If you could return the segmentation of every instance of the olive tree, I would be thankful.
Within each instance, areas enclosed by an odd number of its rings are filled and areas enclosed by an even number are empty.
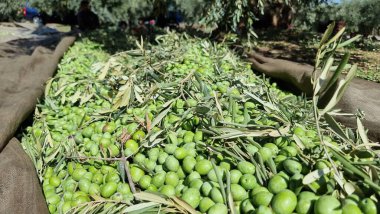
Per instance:
[[[5,21],[14,20],[20,17],[21,7],[22,9],[22,4],[16,3],[12,0],[3,0],[1,1],[0,2],[0,21]]]
[[[347,29],[352,32],[358,32],[368,34],[372,31],[380,27],[380,16],[379,18],[380,10],[380,4],[379,0],[362,0],[358,1],[352,0],[344,0],[338,7],[336,15],[336,19],[339,19],[345,21],[347,26]]]
[[[92,0],[91,3],[92,10],[98,15],[100,20],[104,23],[114,23],[120,20],[125,19],[132,15],[139,14],[143,14],[147,7],[149,7],[149,0],[134,1],[136,0]],[[46,13],[51,16],[54,13],[63,16],[69,12],[74,14],[77,13],[80,5],[81,0],[34,0],[31,5]]]
[[[116,23],[121,20],[136,20],[141,17],[150,16],[157,17],[157,14],[165,12],[170,4],[175,4],[178,10],[182,11],[183,16],[187,22],[199,22],[209,26],[213,26],[222,31],[244,32],[251,35],[254,35],[255,22],[259,19],[262,14],[276,8],[286,6],[290,8],[295,17],[303,17],[307,19],[305,23],[302,19],[299,23],[308,25],[312,24],[311,16],[303,15],[314,13],[317,7],[322,11],[327,8],[319,7],[318,6],[330,0],[237,0],[233,1],[229,0],[153,0],[92,0],[91,4],[94,11],[102,22],[111,23]],[[51,14],[54,11],[63,14],[68,11],[72,11],[76,12],[78,10],[80,1],[76,0],[32,0],[33,5],[43,11]],[[372,0],[363,0],[367,2]],[[313,16],[316,18],[321,16]]]

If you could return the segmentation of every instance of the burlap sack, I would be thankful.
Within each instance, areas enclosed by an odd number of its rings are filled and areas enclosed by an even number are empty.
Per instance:
[[[0,162],[0,213],[48,213],[46,204],[33,164],[16,139],[11,139],[20,125],[34,109],[38,99],[43,94],[44,88],[44,83],[54,74],[60,59],[64,53],[74,41],[76,37],[66,37],[61,40],[54,50],[41,47],[36,48],[31,56],[27,55],[19,56],[15,58],[1,58],[0,63]]]
[[[344,113],[356,113],[358,108],[365,113],[365,118],[363,121],[365,128],[368,129],[368,137],[374,141],[380,142],[380,84],[357,78],[354,78],[348,87],[339,103],[337,104],[336,109],[340,109]],[[285,60],[268,58],[256,53],[252,53],[247,60],[252,63],[253,69],[276,79],[283,81],[289,85],[294,89],[301,91],[310,97],[314,91],[311,83],[311,78],[313,70],[312,66],[305,64],[298,63]],[[348,127],[357,128],[357,124],[356,117],[339,116],[334,118]],[[321,108],[326,104],[334,91],[334,86],[332,89],[327,92],[319,104]]]
[[[4,150],[0,154],[0,171],[1,169],[0,178],[0,213],[18,214],[29,213],[48,213],[47,207],[37,175],[33,164],[29,157],[24,151],[20,143],[17,139],[13,138],[7,145]]]
[[[0,77],[1,75],[0,84],[0,151],[3,149],[7,142],[13,135],[21,123],[34,109],[38,98],[42,95],[44,88],[44,84],[55,72],[58,62],[65,52],[75,39],[74,37],[65,37],[58,45],[54,51],[41,47],[37,47],[31,56],[25,55],[14,58],[4,58],[0,59]]]
[[[337,108],[341,108],[343,112],[355,113],[358,109],[364,112],[365,119],[363,120],[363,124],[365,128],[369,130],[368,135],[369,138],[377,142],[380,142],[380,84],[373,82],[357,78],[354,78],[347,89],[340,102],[338,103]],[[343,124],[347,124],[350,128],[351,127],[357,128],[356,118],[352,117],[346,117],[340,116],[335,118]]]

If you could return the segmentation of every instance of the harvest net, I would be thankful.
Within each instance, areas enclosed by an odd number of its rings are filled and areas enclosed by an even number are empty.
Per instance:
[[[349,145],[339,134],[340,127],[332,129],[323,120],[317,127],[313,112],[312,102],[282,91],[262,77],[254,74],[249,65],[238,57],[224,44],[216,44],[203,39],[190,38],[184,34],[169,33],[156,38],[157,45],[144,44],[142,40],[136,43],[137,49],[110,55],[102,51],[100,46],[87,40],[78,41],[65,55],[59,66],[57,75],[47,83],[44,101],[37,105],[33,126],[28,128],[22,140],[22,146],[32,159],[40,179],[50,212],[55,213],[117,213],[121,212],[142,213],[172,212],[189,213],[203,212],[216,213],[247,213],[257,209],[285,213],[312,211],[314,203],[323,203],[316,212],[323,213],[325,196],[337,200],[333,206],[340,207],[340,203],[353,193],[357,196],[357,206],[363,208],[362,204],[376,204],[376,195],[380,189],[377,182],[378,169],[374,164],[375,154],[361,138]],[[309,206],[303,207],[299,196],[311,194]],[[318,133],[318,129],[323,136],[323,142]]]

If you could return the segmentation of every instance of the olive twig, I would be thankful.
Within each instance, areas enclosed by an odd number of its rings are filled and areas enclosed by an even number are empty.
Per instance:
[[[136,193],[136,189],[131,176],[129,169],[129,163],[126,158],[123,151],[124,151],[124,144],[131,136],[131,134],[130,136],[124,128],[123,131],[122,136],[123,136],[121,144],[122,152],[122,163],[124,167],[125,171],[127,175],[128,182],[132,192],[135,194]]]

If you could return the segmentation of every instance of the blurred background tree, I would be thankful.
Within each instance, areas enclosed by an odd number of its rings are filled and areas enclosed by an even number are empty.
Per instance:
[[[347,30],[350,33],[358,33],[365,34],[376,33],[373,31],[378,31],[380,24],[380,20],[379,16],[380,12],[380,0],[340,0],[338,1],[333,1],[315,2],[311,1],[306,4],[302,4],[297,10],[297,15],[294,20],[294,24],[298,29],[307,30],[322,31],[325,29],[318,29],[324,26],[333,21],[337,22],[342,21],[346,24]]]
[[[17,3],[15,4],[14,0],[1,0],[0,3],[0,21],[7,21],[11,20],[12,21],[21,18],[21,11],[22,5]]]
[[[214,27],[221,31],[232,31],[238,33],[242,33],[254,34],[253,29],[258,27],[269,26],[279,28],[285,28],[294,27],[305,30],[317,30],[332,21],[343,21],[347,24],[349,32],[359,32],[367,34],[379,28],[380,22],[378,15],[380,12],[380,0],[268,0],[185,0],[92,0],[91,3],[93,10],[99,17],[102,23],[111,23],[115,24],[122,20],[132,23],[136,23],[139,18],[146,17],[157,18],[157,14],[167,12],[169,6],[174,6],[176,10],[181,12],[186,23],[200,23]],[[59,16],[61,19],[67,15],[75,16],[79,6],[80,0],[28,0],[32,5],[40,10],[50,15]],[[0,3],[0,20],[14,20],[17,16],[17,12],[21,10],[22,5],[14,4],[14,0],[2,0]]]
[[[358,32],[364,34],[369,34],[379,29],[380,25],[380,0],[359,0],[361,1],[353,0],[343,0],[343,2],[339,5],[337,7],[336,19],[344,20],[347,26],[347,27],[350,32]]]
[[[148,14],[152,9],[151,2],[148,0],[143,0],[139,1],[133,0],[92,0],[91,3],[92,10],[98,15],[101,22],[104,23],[116,23],[121,20],[131,19]],[[76,14],[79,8],[80,1],[76,0],[33,0],[33,6],[36,7],[50,15],[57,12],[61,17],[67,15],[68,13],[72,13]]]
[[[297,9],[297,14],[294,19],[293,22],[294,27],[301,30],[314,31],[323,31],[326,26],[335,19],[337,6],[334,4],[326,2],[310,2],[308,3],[299,5]]]

